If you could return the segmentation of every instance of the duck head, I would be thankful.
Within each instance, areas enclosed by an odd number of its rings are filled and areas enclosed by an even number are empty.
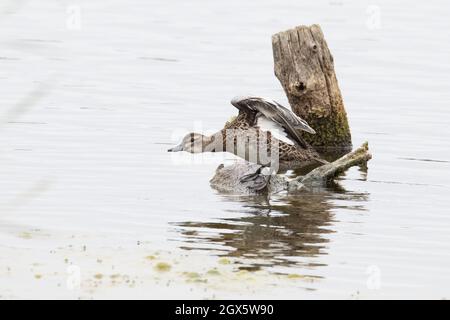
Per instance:
[[[213,141],[213,137],[209,137],[198,133],[188,133],[182,140],[180,144],[172,148],[168,149],[168,152],[177,152],[184,151],[192,153],[200,153],[208,151],[213,151],[208,148]]]

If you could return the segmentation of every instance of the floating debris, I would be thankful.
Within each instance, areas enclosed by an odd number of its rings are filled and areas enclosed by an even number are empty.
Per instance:
[[[171,265],[167,263],[163,262],[158,262],[160,263],[156,264],[155,269],[160,272],[166,272],[170,271],[171,267]]]
[[[200,278],[200,274],[196,272],[184,272],[183,275],[190,279],[196,279]]]
[[[208,271],[207,272],[208,275],[218,276],[221,275],[219,271],[218,270],[214,268],[215,269],[212,269]]]
[[[19,234],[19,237],[23,239],[32,239],[32,234],[28,232],[23,232]]]
[[[222,258],[218,260],[218,263],[223,265],[227,265],[231,263],[232,262],[228,259],[226,258]]]

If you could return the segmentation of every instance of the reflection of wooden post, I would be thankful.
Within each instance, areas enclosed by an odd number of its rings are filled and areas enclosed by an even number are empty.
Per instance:
[[[292,108],[295,113],[307,121],[316,131],[317,135],[303,134],[304,139],[319,151],[333,149],[352,149],[350,130],[342,98],[334,70],[333,58],[329,50],[320,27],[316,24],[309,27],[302,26],[272,35],[275,74],[281,83],[285,91]]]

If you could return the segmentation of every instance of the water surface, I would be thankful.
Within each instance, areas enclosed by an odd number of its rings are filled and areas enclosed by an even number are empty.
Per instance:
[[[320,1],[312,2],[262,0],[256,3],[193,1],[77,1],[81,25],[67,23],[74,9],[71,1],[7,1],[0,3],[0,82],[1,88],[0,131],[0,297],[45,297],[94,298],[99,297],[178,298],[274,297],[279,298],[448,298],[450,283],[450,199],[450,139],[448,38],[450,7],[438,1]],[[337,184],[318,192],[297,196],[251,197],[225,196],[211,189],[208,182],[224,157],[175,155],[165,152],[184,132],[194,130],[215,131],[237,111],[228,103],[234,95],[249,93],[271,97],[287,105],[283,90],[273,74],[271,34],[297,25],[320,23],[333,55],[336,71],[347,109],[355,147],[368,139],[373,158],[366,169],[352,168],[337,180]],[[81,288],[70,289],[67,284],[71,264],[81,269]],[[152,258],[172,264],[171,271],[159,273]],[[380,15],[379,24],[368,23],[375,5]],[[200,281],[187,281],[185,272],[199,273]],[[223,278],[214,280],[207,271],[218,269]],[[114,280],[119,272],[123,281]]]

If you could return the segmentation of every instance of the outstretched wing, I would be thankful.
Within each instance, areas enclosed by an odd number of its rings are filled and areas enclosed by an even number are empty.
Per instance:
[[[290,110],[284,107],[275,101],[258,97],[247,96],[245,97],[236,97],[231,100],[231,104],[241,111],[244,112],[251,112],[256,113],[256,117],[258,120],[258,124],[266,125],[266,128],[269,127],[271,122],[273,128],[279,126],[286,133],[287,137],[295,143],[305,148],[308,147],[299,134],[300,129],[315,135],[315,131],[309,126],[307,122],[299,117]]]

